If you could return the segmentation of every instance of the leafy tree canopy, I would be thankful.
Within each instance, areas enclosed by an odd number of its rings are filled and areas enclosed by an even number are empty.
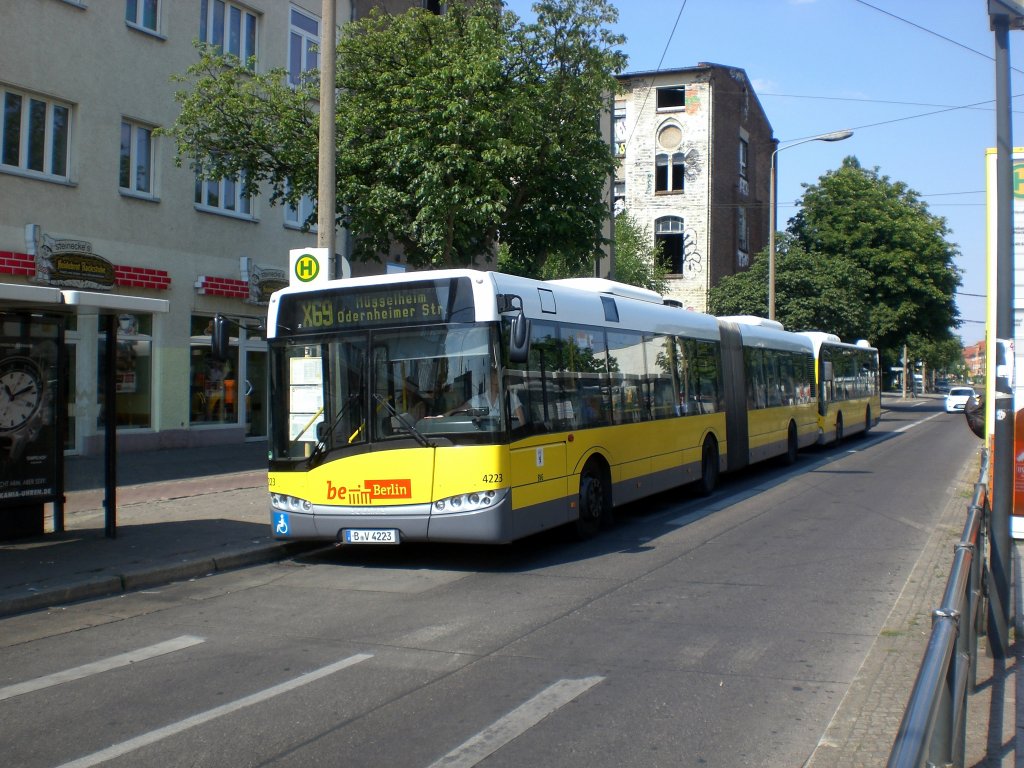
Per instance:
[[[817,185],[806,185],[799,212],[789,222],[788,234],[780,236],[776,258],[776,318],[793,331],[813,329],[832,332],[849,341],[864,338],[889,353],[889,360],[898,357],[904,343],[943,345],[951,337],[950,328],[960,325],[954,297],[961,278],[953,262],[959,250],[945,239],[949,232],[943,219],[931,215],[916,193],[901,183],[862,168],[855,158],[846,158],[840,168],[822,175]],[[748,271],[728,277],[710,291],[709,306],[714,314],[767,314],[768,255],[762,252]]]
[[[945,239],[949,232],[944,219],[931,215],[915,191],[878,173],[878,169],[865,170],[854,157],[847,157],[840,168],[823,175],[817,185],[807,186],[798,214],[790,221],[789,230],[808,252],[823,254],[830,261],[842,256],[864,270],[870,278],[866,286],[859,287],[870,312],[862,336],[887,349],[899,348],[911,335],[934,340],[949,338],[949,329],[959,325],[954,293],[962,281],[953,261],[959,250]]]
[[[609,32],[618,15],[608,0],[542,0],[534,5],[537,21],[528,25],[490,0],[452,0],[442,16],[416,9],[396,16],[374,11],[366,18],[343,26],[337,50],[337,216],[356,238],[355,258],[370,260],[400,245],[413,267],[460,265],[494,254],[498,242],[506,244],[523,274],[538,274],[549,254],[559,253],[579,267],[593,262],[607,212],[601,191],[615,165],[595,118],[617,86],[614,75],[623,70],[622,37]],[[241,174],[251,194],[268,187],[273,200],[297,201],[302,195],[317,196],[317,77],[308,78],[296,88],[288,87],[283,69],[256,74],[243,62],[207,49],[179,80],[189,86],[177,95],[182,111],[172,130],[180,158],[187,158],[209,178]]]
[[[614,241],[615,245],[614,279],[620,282],[645,288],[664,294],[668,290],[667,269],[661,264],[661,243],[656,243],[648,227],[641,224],[627,212],[623,211],[615,217]]]
[[[823,330],[834,333],[846,340],[865,338],[870,310],[866,300],[871,275],[843,254],[826,259],[819,254],[809,252],[793,236],[783,235],[778,240],[776,252],[776,318],[789,330]],[[767,317],[768,256],[766,252],[755,258],[749,270],[726,278],[710,291],[709,312],[718,315],[746,314]]]
[[[614,249],[615,257],[613,279],[619,282],[645,288],[663,294],[667,291],[667,270],[660,264],[661,245],[655,242],[648,228],[644,227],[625,211],[615,216]],[[582,263],[577,259],[559,252],[550,254],[541,268],[538,277],[545,280],[592,276],[595,272],[592,260]],[[501,271],[513,274],[529,273],[530,267],[515,258],[504,242],[499,249],[498,266]]]

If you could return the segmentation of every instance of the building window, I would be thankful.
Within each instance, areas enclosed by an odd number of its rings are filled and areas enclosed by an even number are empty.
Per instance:
[[[197,175],[195,186],[195,205],[201,210],[225,214],[243,218],[252,219],[252,199],[244,194],[245,182],[245,177],[244,173],[238,176],[218,179],[204,179]]]
[[[290,11],[289,46],[289,67],[288,78],[291,85],[296,86],[300,83],[304,73],[311,71],[315,73],[319,70],[319,60],[318,49],[320,42],[320,19],[293,7]]]
[[[614,112],[613,125],[613,136],[615,157],[624,157],[626,153],[626,143],[627,139],[626,130],[626,112],[625,108],[616,108]]]
[[[625,211],[626,184],[626,180],[616,180],[613,184],[613,215],[617,216]]]
[[[669,217],[658,218],[655,223],[655,236],[656,242],[661,244],[661,252],[662,264],[671,274],[682,274],[685,248],[684,221],[681,217]]]
[[[152,197],[154,193],[153,182],[153,145],[151,128],[124,119],[121,124],[119,187],[122,191]]]
[[[422,0],[422,7],[432,13],[439,15],[441,14],[441,7],[442,3],[438,0]]]
[[[125,20],[130,26],[135,27],[154,33],[158,33],[159,13],[159,0],[126,0]]]
[[[62,179],[68,179],[71,108],[64,104],[2,88],[4,107],[3,123],[0,132],[0,165],[36,174]]]
[[[656,108],[659,110],[672,110],[685,108],[685,86],[674,86],[670,87],[656,88]]]
[[[200,0],[200,16],[199,41],[219,48],[222,52],[236,56],[250,68],[255,68],[251,58],[257,55],[257,15],[237,4],[223,0]]]
[[[313,198],[308,195],[303,195],[298,202],[294,204],[290,203],[285,203],[285,225],[289,227],[300,228],[306,228],[309,221],[309,231],[317,231],[317,224],[315,219],[311,219],[315,213],[315,202]],[[289,181],[287,185],[286,193],[291,193],[291,185]]]
[[[684,190],[685,178],[685,156],[681,151],[670,154],[666,153],[660,153],[656,155],[655,192],[680,192]]]
[[[741,138],[739,142],[739,174],[741,178],[746,179],[747,177],[748,162],[749,158],[749,144],[747,140]]]
[[[748,225],[747,222],[747,212],[745,207],[739,207],[737,210],[737,237],[738,249],[745,254],[749,253]]]

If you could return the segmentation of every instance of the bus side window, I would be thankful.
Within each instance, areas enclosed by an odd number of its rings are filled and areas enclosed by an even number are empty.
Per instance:
[[[747,406],[749,410],[762,409],[766,407],[766,385],[762,349],[744,348],[744,366],[746,370],[747,388]]]
[[[718,342],[697,342],[697,364],[702,413],[714,413],[722,410],[723,390],[721,384],[720,346]]]

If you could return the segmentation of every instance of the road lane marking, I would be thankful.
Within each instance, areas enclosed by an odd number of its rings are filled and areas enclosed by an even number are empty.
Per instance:
[[[118,757],[226,715],[294,690],[346,668],[372,658],[373,654],[357,654],[272,687],[192,716],[61,765],[59,768],[88,768]]]
[[[552,685],[512,711],[434,763],[428,768],[471,768],[563,706],[605,679],[601,675],[575,680],[563,679]]]
[[[942,413],[937,413],[915,422],[910,423],[902,427],[893,430],[894,433],[903,433],[919,425],[927,422],[945,414]]]
[[[52,674],[20,683],[0,688],[0,701],[122,667],[197,645],[204,642],[204,638],[189,635],[185,635],[173,639]]]

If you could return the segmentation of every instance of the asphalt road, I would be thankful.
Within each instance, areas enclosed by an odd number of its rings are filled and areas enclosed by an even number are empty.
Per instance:
[[[612,529],[584,544],[549,534],[502,548],[435,546],[325,550],[295,560],[0,621],[0,738],[5,766],[387,766],[391,768],[565,766],[592,768],[632,766],[800,766],[812,753],[891,609],[964,467],[975,461],[979,444],[960,418],[936,412],[933,404],[888,413],[868,438],[850,440],[838,448],[805,452],[792,468],[767,467],[730,479],[709,500],[681,491],[631,506]]]

